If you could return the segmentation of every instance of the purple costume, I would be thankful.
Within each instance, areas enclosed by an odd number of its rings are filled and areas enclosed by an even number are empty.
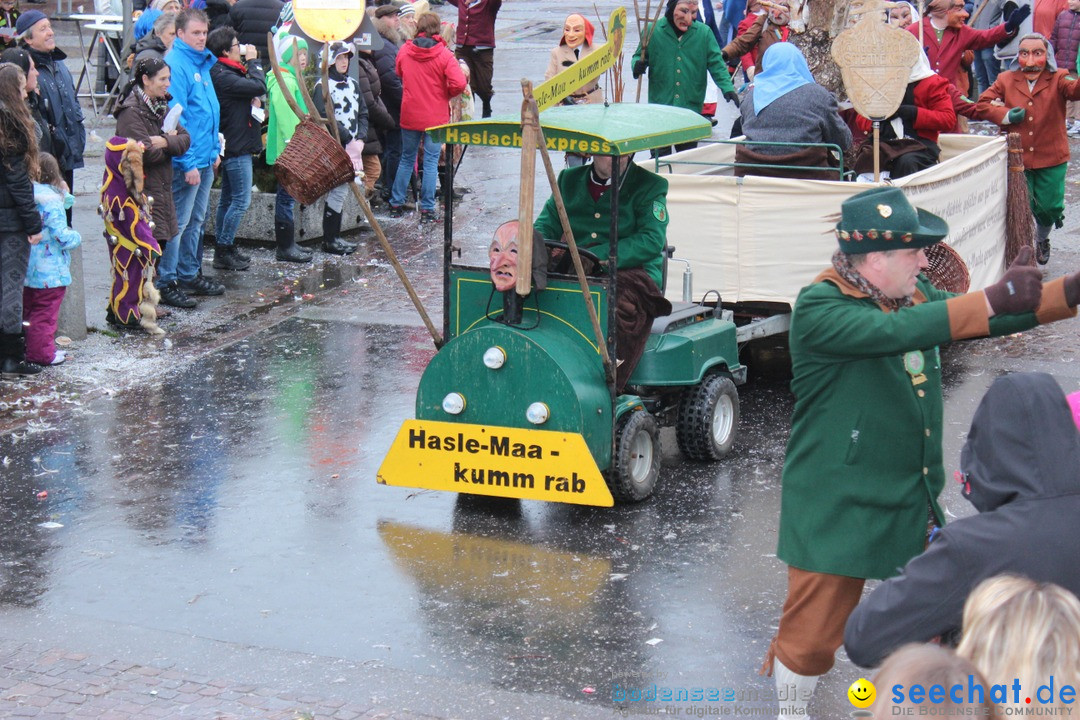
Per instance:
[[[121,164],[129,142],[136,142],[122,137],[113,137],[106,145],[105,159],[106,165],[101,192],[101,204],[99,208],[104,220],[105,234],[111,258],[113,280],[107,308],[117,324],[139,327],[142,317],[140,304],[144,299],[144,281],[152,281],[154,261],[161,255],[160,246],[152,235],[151,214],[145,206],[146,197],[139,191],[140,198],[135,197],[127,185]],[[142,172],[141,162],[137,171],[140,185]],[[141,148],[133,151],[141,154]]]

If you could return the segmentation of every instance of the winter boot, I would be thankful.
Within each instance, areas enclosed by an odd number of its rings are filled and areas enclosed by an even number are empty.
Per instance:
[[[295,227],[293,222],[275,221],[275,235],[277,244],[276,257],[278,261],[304,263],[312,261],[312,256],[301,251],[295,241]]]
[[[774,658],[774,675],[779,706],[778,718],[806,718],[808,704],[813,695],[819,676],[806,676],[797,674],[783,665],[779,658]]]
[[[215,244],[214,251],[213,266],[215,269],[232,271],[237,270],[247,270],[250,264],[249,262],[243,262],[234,252],[234,247],[231,245],[225,245]]]
[[[0,338],[2,345],[2,362],[0,362],[0,374],[7,379],[12,379],[22,376],[34,375],[41,372],[45,367],[25,360],[25,337],[20,334],[5,333]]]
[[[347,255],[355,252],[357,246],[347,242],[339,237],[341,228],[342,220],[341,212],[335,211],[327,206],[324,210],[322,223],[323,231],[323,237],[322,248],[324,252],[336,255]]]
[[[492,115],[491,100],[490,98],[482,98],[482,118],[487,118]]]
[[[1036,223],[1037,232],[1036,255],[1036,259],[1039,265],[1047,265],[1050,254],[1050,248],[1049,235],[1053,229],[1053,225],[1044,225]]]

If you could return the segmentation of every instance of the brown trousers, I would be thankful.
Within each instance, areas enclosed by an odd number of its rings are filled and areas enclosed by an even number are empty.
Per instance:
[[[469,79],[471,88],[475,96],[486,102],[490,102],[493,94],[492,86],[494,49],[477,49],[473,46],[463,45],[456,49],[456,57],[464,61],[469,69],[470,75]]]
[[[860,600],[865,579],[812,572],[788,566],[788,590],[777,633],[771,642],[760,674],[772,675],[774,658],[779,658],[785,667],[800,675],[815,676],[825,674],[834,664],[836,651],[842,643],[846,621]]]
[[[363,183],[369,196],[372,194],[376,182],[379,178],[381,174],[381,164],[380,157],[374,154],[370,155],[362,155],[364,174]]]

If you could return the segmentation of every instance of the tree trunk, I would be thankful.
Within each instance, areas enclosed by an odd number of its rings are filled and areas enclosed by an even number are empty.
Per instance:
[[[839,69],[833,60],[831,54],[831,46],[834,39],[848,24],[848,12],[850,4],[848,0],[811,0],[809,4],[810,15],[806,33],[798,35],[792,35],[791,39],[804,53],[809,67],[817,82],[840,96],[845,96]]]

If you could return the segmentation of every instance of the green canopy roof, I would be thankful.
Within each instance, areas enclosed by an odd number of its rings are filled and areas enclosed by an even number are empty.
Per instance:
[[[664,105],[632,103],[620,103],[611,105],[591,104],[553,107],[540,113],[540,122],[549,150],[585,154],[628,154],[638,151],[707,139],[711,136],[711,124],[699,114],[689,110]],[[438,142],[457,144],[502,147],[521,147],[520,116],[499,116],[486,119],[455,123],[429,128],[428,133]]]

